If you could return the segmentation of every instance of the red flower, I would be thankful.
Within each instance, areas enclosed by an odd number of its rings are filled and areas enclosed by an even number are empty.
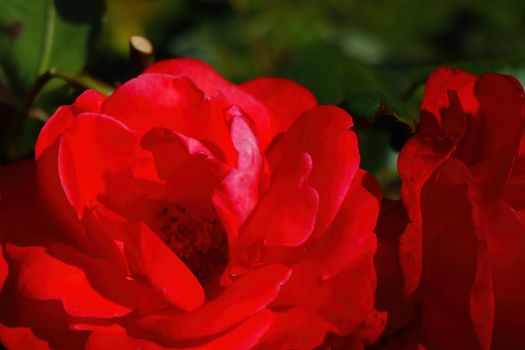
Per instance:
[[[258,79],[236,86],[226,81],[204,63],[186,58],[155,63],[146,73],[122,85],[108,99],[93,90],[83,93],[72,106],[61,107],[43,129],[36,146],[36,170],[32,161],[15,164],[2,168],[0,220],[4,247],[0,278],[9,271],[0,299],[0,341],[10,348],[109,349],[310,349],[322,344],[328,332],[359,349],[381,332],[383,317],[374,310],[375,272],[372,259],[376,245],[374,230],[380,194],[376,181],[359,167],[359,155],[351,118],[343,111],[333,106],[317,106],[311,93],[294,83],[279,79]]]
[[[428,349],[514,349],[525,342],[525,283],[521,277],[525,272],[525,98],[521,85],[512,77],[489,73],[478,77],[463,71],[443,68],[434,72],[429,78],[421,110],[421,123],[416,134],[404,147],[399,157],[398,167],[402,181],[402,199],[408,214],[408,224],[405,230],[396,215],[398,232],[403,232],[399,240],[400,267],[404,278],[404,292],[417,306],[414,323],[415,338]],[[381,299],[393,310],[394,303],[408,303],[392,290],[393,285],[384,285]],[[379,270],[391,279],[400,274],[395,269],[385,270],[389,254],[385,251],[381,255]],[[379,225],[386,229],[392,221],[385,211]],[[387,246],[396,241],[380,230]],[[395,322],[401,322],[399,307],[392,316]]]

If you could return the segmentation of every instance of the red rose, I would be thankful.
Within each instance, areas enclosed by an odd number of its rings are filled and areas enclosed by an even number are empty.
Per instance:
[[[525,273],[525,99],[522,87],[513,77],[489,73],[478,77],[463,71],[443,68],[434,72],[429,78],[421,109],[421,123],[415,136],[409,140],[400,153],[398,166],[402,182],[402,199],[408,214],[408,224],[404,230],[398,216],[382,215],[380,221],[381,242],[385,238],[385,247],[395,241],[385,228],[397,226],[397,232],[403,232],[399,240],[400,267],[404,278],[404,292],[415,305],[412,340],[419,342],[428,349],[515,349],[525,342],[525,283],[522,277]],[[407,303],[385,283],[381,299],[390,305],[394,322],[400,322],[400,308],[394,309],[394,304]],[[380,255],[379,275],[384,274],[391,279],[400,275],[394,268],[386,269],[389,254],[386,249]]]
[[[8,273],[0,298],[0,341],[9,348],[106,349],[310,349],[322,344],[328,332],[358,350],[381,332],[383,317],[374,310],[375,272],[372,259],[376,248],[374,229],[379,203],[380,192],[375,179],[359,168],[359,154],[350,116],[333,106],[317,106],[311,93],[294,83],[279,79],[258,79],[236,86],[226,81],[204,63],[186,58],[156,63],[142,75],[122,85],[108,99],[93,90],[83,93],[72,106],[61,107],[43,128],[36,147],[36,170],[33,162],[23,162],[2,168],[0,187],[2,198],[0,209],[4,261],[0,265],[0,281]]]

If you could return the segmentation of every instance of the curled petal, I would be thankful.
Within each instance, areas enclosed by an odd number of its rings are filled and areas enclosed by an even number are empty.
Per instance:
[[[184,263],[180,259],[177,255],[170,250],[160,239],[160,238],[147,227],[144,224],[141,229],[140,239],[140,243],[145,271],[150,281],[164,296],[169,302],[186,311],[191,311],[200,307],[205,302],[205,296],[203,288],[197,279]]]
[[[197,173],[192,175],[197,177],[195,183],[192,187],[196,189],[199,187],[207,187],[208,180],[212,179],[212,187],[216,187],[217,181],[221,181],[228,168],[216,159],[209,149],[197,140],[175,132],[169,129],[155,127],[145,133],[141,140],[141,147],[152,153],[157,171],[161,179],[165,180],[175,176],[180,176],[179,172],[190,172],[193,167],[194,163],[202,164],[200,171],[209,175],[199,177]]]
[[[224,331],[263,309],[278,296],[281,287],[290,278],[291,270],[281,265],[274,264],[262,267],[239,278],[218,297],[208,302],[199,309],[189,313],[166,315],[151,316],[141,320],[141,325],[150,332],[159,333],[163,336],[173,340],[196,339],[217,334]]]
[[[475,116],[479,107],[479,103],[474,96],[474,88],[477,78],[476,76],[460,69],[452,69],[445,66],[434,71],[428,78],[421,107],[421,110],[429,113],[431,117],[436,119],[440,126],[442,122],[442,116],[450,106],[448,91],[453,91],[457,94],[465,112]]]
[[[307,89],[290,80],[278,78],[259,78],[242,83],[240,87],[244,90],[254,96],[273,111],[272,128],[274,135],[287,130],[300,115],[310,109],[315,107],[317,103],[315,96]]]
[[[335,216],[346,194],[359,165],[359,154],[357,144],[357,138],[354,132],[349,130],[352,125],[351,117],[341,109],[331,106],[321,106],[312,109],[302,115],[280,139],[271,148],[268,153],[268,158],[273,171],[283,159],[298,158],[304,153],[308,153],[312,157],[313,168],[307,183],[318,191],[319,197],[319,211],[313,237],[322,235]]]
[[[145,73],[160,73],[178,76],[188,77],[208,97],[213,97],[219,95],[223,97],[226,105],[238,105],[248,114],[255,124],[261,147],[263,150],[269,144],[274,135],[271,128],[272,117],[267,107],[257,99],[239,87],[227,81],[223,78],[212,68],[207,64],[198,60],[190,58],[181,58],[177,59],[165,60],[152,65],[147,68]]]
[[[319,205],[319,195],[313,187],[306,184],[307,180],[312,168],[312,159],[306,152],[300,159],[298,167],[291,162],[291,167],[282,172],[298,172],[294,174],[279,173],[265,196],[259,203],[257,209],[243,235],[249,236],[250,228],[263,232],[262,228],[266,227],[263,235],[264,239],[263,244],[267,246],[271,245],[288,246],[298,246],[304,243],[310,236],[314,228]],[[276,212],[278,207],[282,208]]]
[[[52,145],[61,134],[63,132],[73,125],[75,116],[81,113],[89,112],[98,113],[105,98],[105,96],[93,90],[87,90],[76,99],[75,103],[70,106],[64,106],[59,108],[56,112],[46,123],[42,129],[38,138],[35,148],[35,154],[37,160],[45,150]]]
[[[263,164],[262,157],[257,140],[252,130],[242,115],[235,108],[229,111],[233,113],[231,123],[231,136],[234,145],[239,154],[238,157],[237,166],[228,173],[224,180],[217,188],[213,196],[213,203],[217,210],[222,220],[228,234],[230,243],[237,239],[239,227],[243,224],[254,208],[259,198],[259,192],[260,180]]]
[[[314,228],[318,207],[319,198],[316,190],[307,184],[307,180],[312,168],[312,161],[310,156],[306,153],[297,159],[291,159],[283,162],[275,177],[268,191],[260,201],[246,225],[238,242],[234,248],[242,250],[247,246],[258,242],[268,246],[280,245],[285,246],[297,246],[303,244],[310,236]]]
[[[102,107],[102,113],[109,115],[123,123],[130,129],[143,133],[155,126],[171,129],[184,134],[193,136],[192,131],[207,118],[209,109],[203,95],[188,78],[180,77],[174,77],[162,74],[146,74],[130,80],[118,88],[105,102]]]
[[[83,217],[85,208],[92,208],[98,196],[102,195],[106,192],[108,175],[130,168],[137,154],[138,140],[137,136],[123,124],[105,115],[89,113],[83,113],[76,118],[75,126],[62,135],[58,157],[58,169],[63,189],[68,200],[76,211],[79,218]]]
[[[229,105],[220,95],[209,99],[201,92],[189,78],[181,76],[172,76],[164,74],[144,74],[127,82],[118,88],[114,92],[103,105],[102,112],[112,116],[122,122],[130,128],[142,134],[155,127],[169,129],[173,131],[199,140],[211,148],[216,155],[225,157],[229,163],[234,163],[235,155],[228,127],[223,116],[223,112]]]

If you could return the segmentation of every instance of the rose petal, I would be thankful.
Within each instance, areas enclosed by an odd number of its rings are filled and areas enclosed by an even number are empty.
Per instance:
[[[0,343],[4,345],[8,349],[17,349],[24,350],[22,349],[41,350],[49,350],[50,348],[49,344],[45,341],[38,338],[33,332],[30,328],[24,327],[17,327],[13,328],[4,326],[5,325],[0,324]]]
[[[197,350],[219,350],[223,349],[240,350],[248,350],[254,348],[273,322],[273,314],[268,310],[263,310],[245,321],[240,325],[224,335],[196,349]]]
[[[174,77],[163,74],[144,74],[125,83],[119,87],[115,91],[105,102],[102,107],[102,113],[110,115],[124,124],[129,128],[143,133],[155,126],[171,129],[189,136],[194,136],[192,132],[199,125],[208,118],[208,105],[203,95],[190,80],[184,77]]]
[[[288,129],[302,113],[318,105],[315,97],[309,90],[294,82],[286,79],[276,78],[259,78],[248,81],[240,85],[243,90],[254,96],[272,110],[274,118],[272,120],[272,130],[275,135]]]
[[[506,203],[514,209],[515,213],[520,219],[525,224],[525,204],[522,203],[525,196],[525,183],[520,183],[518,184],[514,183],[506,186],[504,198]]]
[[[178,59],[165,60],[149,66],[144,73],[161,73],[179,76],[184,76],[190,78],[205,95],[209,97],[213,97],[219,95],[223,97],[226,105],[238,105],[248,114],[255,124],[259,141],[262,149],[265,149],[275,135],[272,131],[272,117],[267,107],[262,103],[251,95],[239,87],[227,81],[223,78],[211,67],[207,64],[198,60],[190,58],[182,58]]]
[[[497,74],[484,74],[478,80],[475,91],[476,98],[481,102],[478,114],[471,122],[461,148],[457,157],[463,160],[468,166],[486,198],[493,201],[500,197],[502,191],[510,175],[515,160],[518,155],[520,142],[525,126],[525,95],[523,89],[517,80],[511,77]]]
[[[521,137],[519,154],[513,166],[511,175],[505,187],[502,197],[516,212],[523,222],[525,223],[525,200],[522,199],[525,198],[525,132],[523,132]]]
[[[494,335],[491,349],[511,349],[525,342],[525,335],[523,331],[525,324],[523,317],[525,313],[525,283],[522,278],[518,278],[525,272],[525,257],[523,253],[525,246],[525,227],[510,207],[501,202],[489,218],[489,243],[490,265],[494,278],[495,311],[494,330]]]
[[[326,256],[302,260],[293,266],[293,273],[289,282],[285,284],[279,296],[271,306],[278,308],[288,308],[292,306],[300,306],[320,316],[325,322],[330,324],[338,336],[345,336],[358,329],[359,326],[374,309],[374,295],[376,283],[375,278],[375,270],[373,264],[373,252],[371,252],[359,264],[342,272],[326,281],[321,281],[323,260]],[[346,312],[342,310],[352,310],[352,312]],[[302,330],[296,330],[301,334],[302,334]]]
[[[168,306],[161,293],[142,280],[131,278],[130,275],[123,271],[106,259],[96,258],[74,248],[63,244],[53,244],[48,247],[48,253],[71,265],[75,266],[83,270],[90,284],[100,293],[109,299],[118,302],[118,304],[131,309],[138,309],[139,311],[156,310]]]
[[[101,110],[102,106],[106,99],[105,95],[95,90],[86,90],[76,99],[74,104],[71,106],[75,114],[88,113],[86,112],[99,113]]]
[[[456,94],[452,93],[448,95],[450,102],[450,107],[443,114],[443,125],[456,125],[457,121],[460,121],[458,126],[451,128],[445,128],[436,135],[423,132],[417,134],[406,143],[401,152],[398,159],[398,168],[402,183],[401,189],[403,201],[409,215],[410,222],[400,240],[400,261],[405,281],[404,290],[406,295],[410,296],[417,288],[421,274],[422,258],[421,216],[420,199],[422,189],[425,183],[439,165],[452,155],[457,146],[465,126],[465,115]]]
[[[487,227],[480,194],[478,193],[468,170],[464,164],[454,159],[448,159],[429,181],[430,185],[422,193],[424,251],[424,290],[427,291],[422,310],[421,333],[422,344],[429,348],[448,349],[489,349],[491,340],[494,310],[492,286],[492,279],[489,268],[487,246]],[[443,334],[450,335],[443,338]]]
[[[127,350],[169,350],[167,349],[177,350],[176,348],[171,348],[159,345],[153,341],[133,338],[129,337],[125,332],[113,333],[115,332],[93,331],[89,337],[84,350],[116,349]]]
[[[315,248],[329,253],[324,263],[322,278],[326,280],[349,268],[353,267],[359,264],[361,260],[371,252],[375,252],[376,240],[373,232],[376,225],[379,211],[379,203],[381,199],[381,189],[379,184],[372,175],[359,168],[344,201],[335,219],[326,234],[326,239]]]
[[[307,183],[316,189],[319,194],[319,212],[313,237],[317,237],[323,233],[335,216],[344,198],[356,171],[359,165],[359,154],[357,144],[357,138],[354,132],[349,130],[352,125],[351,117],[341,109],[331,106],[321,106],[304,113],[269,151],[268,158],[273,170],[282,159],[298,158],[304,152],[312,156],[313,168]]]
[[[267,246],[281,245],[286,246],[297,246],[302,244],[308,239],[314,228],[318,207],[318,196],[317,191],[306,183],[312,168],[312,158],[306,153],[297,158],[284,160],[274,174],[275,175],[268,191],[259,202],[248,222],[239,239],[232,248],[231,256],[234,261],[237,250],[240,254],[250,245],[257,243],[262,243]]]
[[[275,179],[268,191],[259,203],[243,233],[243,238],[252,239],[260,236],[264,239],[263,244],[268,246],[273,245],[296,246],[303,244],[309,237],[314,228],[319,205],[319,195],[314,188],[306,184],[312,168],[312,158],[306,153],[297,160],[292,160],[288,163],[281,165],[283,169],[276,170]]]
[[[58,166],[60,177],[65,194],[71,204],[75,208],[79,218],[83,217],[85,209],[93,207],[97,197],[105,193],[107,186],[107,175],[117,173],[130,167],[137,155],[138,143],[137,135],[119,122],[105,115],[89,113],[84,113],[76,117],[75,127],[63,133],[58,154],[59,162]]]
[[[206,97],[195,85],[191,80],[186,77],[163,74],[144,74],[127,82],[118,88],[114,92],[103,105],[102,112],[112,116],[127,125],[130,129],[135,130],[142,134],[154,127],[165,128],[198,140],[204,144],[214,152],[216,156],[224,157],[230,164],[234,164],[236,158],[227,124],[224,119],[223,112],[231,104],[224,100],[223,96]]]
[[[441,126],[442,114],[446,112],[450,105],[448,91],[453,90],[458,96],[464,111],[472,115],[476,115],[479,107],[479,103],[474,96],[474,88],[477,78],[476,76],[460,69],[453,69],[446,67],[442,67],[432,72],[427,81],[421,108],[421,110],[429,113],[431,117],[435,118]]]
[[[0,247],[0,292],[8,275],[8,267],[7,263],[4,258],[3,253],[3,248],[1,244]]]
[[[43,152],[55,142],[62,132],[70,127],[74,124],[74,117],[78,114],[86,112],[91,112],[98,113],[105,98],[105,96],[94,90],[87,90],[78,97],[73,105],[60,107],[50,119],[46,123],[42,129],[36,143],[35,150],[36,159],[38,159]]]
[[[291,270],[281,265],[273,264],[255,270],[239,278],[218,297],[204,304],[201,308],[189,313],[153,316],[143,319],[140,324],[151,332],[159,333],[165,337],[175,340],[194,339],[218,334],[237,324],[252,315],[262,310],[277,297],[282,286],[290,278]]]
[[[147,276],[152,284],[161,292],[168,301],[185,311],[191,311],[200,307],[205,302],[205,296],[203,288],[197,279],[189,269],[160,239],[157,235],[150,230],[146,225],[141,226],[140,245],[143,256],[143,260],[144,266]]]
[[[7,245],[7,253],[18,265],[17,282],[18,290],[26,297],[39,300],[60,300],[66,312],[72,316],[109,318],[121,316],[130,312],[131,310],[108,299],[93,289],[85,275],[84,271],[75,266],[67,264],[47,254],[43,247],[19,247],[12,245]]]
[[[141,146],[146,149],[155,154],[155,159],[158,171],[162,178],[168,177],[173,173],[173,169],[178,167],[186,161],[189,156],[201,156],[206,159],[213,158],[213,156],[209,150],[196,139],[190,138],[166,128],[156,127],[145,133],[141,140]]]
[[[167,180],[166,187],[171,187],[169,182],[175,182],[175,185],[179,184],[177,189],[170,189],[176,195],[182,192],[191,192],[192,197],[198,192],[205,192],[211,200],[211,194],[220,181],[222,180],[228,168],[224,164],[217,161],[211,152],[202,144],[198,140],[176,133],[169,129],[159,128],[153,128],[145,134],[141,140],[141,147],[152,153],[156,165],[157,171],[161,179]],[[188,179],[185,181],[180,179]]]
[[[370,345],[375,343],[384,331],[386,324],[387,316],[388,312],[383,312],[373,311],[366,319],[360,327],[359,334],[361,339],[364,344]]]
[[[260,180],[263,162],[258,143],[252,130],[241,113],[243,113],[234,108],[227,112],[232,113],[231,128],[231,135],[235,148],[239,152],[237,166],[228,173],[224,180],[217,188],[213,196],[213,203],[225,227],[228,234],[229,241],[232,242],[237,238],[239,229],[246,219],[251,213],[257,202],[259,197],[259,192]]]
[[[224,334],[201,345],[186,347],[168,347],[162,346],[152,341],[132,338],[123,332],[119,333],[113,333],[96,331],[91,334],[85,348],[87,350],[110,349],[135,350],[137,349],[150,350],[221,350],[225,349],[232,350],[248,350],[253,348],[271,324],[273,319],[271,311],[265,310],[250,318],[237,327]]]
[[[365,171],[359,170],[336,217],[328,231],[309,249],[309,253],[293,265],[293,274],[290,280],[283,288],[279,296],[273,305],[279,307],[300,306],[320,316],[324,322],[331,325],[331,330],[340,336],[345,336],[357,330],[359,326],[374,310],[374,298],[376,283],[373,257],[376,246],[376,240],[373,232],[379,208],[379,186]],[[296,337],[301,335],[298,328]],[[341,310],[353,310],[345,313]]]
[[[261,341],[261,349],[287,349],[306,350],[313,349],[323,343],[326,335],[329,331],[335,331],[334,327],[325,321],[316,313],[301,307],[294,307],[286,311],[275,313],[275,319],[272,325]]]
[[[303,154],[297,159],[284,159],[274,174],[274,178],[269,190],[261,199],[251,216],[246,223],[238,239],[230,245],[230,256],[229,263],[223,274],[221,284],[229,285],[231,276],[236,276],[260,264],[265,253],[282,247],[298,247],[307,241],[313,231],[317,215],[319,198],[316,190],[307,184],[307,180],[312,168],[311,157],[307,154]]]

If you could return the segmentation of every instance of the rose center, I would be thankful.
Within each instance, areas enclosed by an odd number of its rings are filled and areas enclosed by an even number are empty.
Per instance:
[[[172,206],[164,208],[158,215],[158,223],[155,230],[161,238],[170,248],[188,267],[198,279],[209,295],[212,294],[219,288],[219,279],[228,262],[228,246],[227,237],[223,227],[220,221],[216,216],[208,217],[199,217],[193,216],[191,212],[179,204],[176,204]]]

